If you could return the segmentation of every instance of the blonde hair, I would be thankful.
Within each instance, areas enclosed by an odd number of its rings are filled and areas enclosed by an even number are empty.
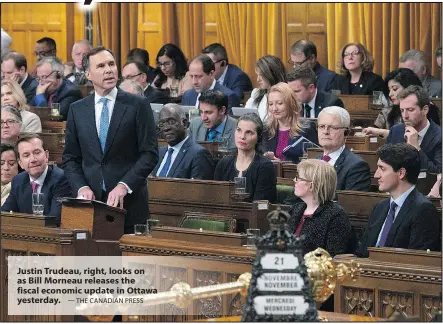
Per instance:
[[[268,92],[268,110],[267,129],[270,135],[270,138],[273,138],[276,134],[277,129],[278,125],[278,121],[273,117],[269,110],[269,97],[270,93],[274,92],[278,92],[282,95],[285,106],[287,110],[287,117],[289,121],[290,131],[290,136],[292,137],[296,136],[301,132],[303,128],[300,122],[300,110],[295,93],[287,83],[281,82],[273,86],[272,86]]]
[[[319,204],[323,204],[328,201],[332,201],[335,195],[336,188],[337,182],[337,175],[335,170],[333,166],[324,161],[315,159],[308,159],[304,160],[297,165],[297,172],[300,177],[312,182],[313,194],[316,200]]]
[[[1,81],[1,86],[5,86],[4,85],[8,86],[11,91],[14,98],[18,103],[18,107],[16,107],[19,111],[25,110],[29,110],[29,107],[26,102],[26,98],[22,89],[18,83],[14,81],[5,79]]]

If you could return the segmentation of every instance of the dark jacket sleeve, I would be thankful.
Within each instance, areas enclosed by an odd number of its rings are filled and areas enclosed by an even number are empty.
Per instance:
[[[364,161],[359,161],[352,166],[346,176],[346,181],[345,190],[363,191],[365,192],[369,191],[371,184],[371,179],[370,168],[367,162],[363,160]]]
[[[440,145],[436,146],[435,149],[433,159],[431,159],[426,155],[422,149],[419,152],[420,159],[421,163],[421,168],[426,170],[431,173],[441,173],[442,169],[442,147],[440,142]]]
[[[254,195],[253,200],[267,200],[274,204],[276,197],[276,173],[275,168],[272,162],[268,160],[261,160],[258,170],[258,176],[255,190],[254,191]]]
[[[197,152],[192,163],[191,176],[192,179],[212,180],[214,176],[214,164],[211,153],[206,149],[204,149]]]
[[[238,75],[238,76],[230,88],[236,95],[239,99],[243,98],[243,94],[248,91],[252,91],[252,84],[247,74],[243,72]]]
[[[17,199],[17,194],[18,186],[14,184],[14,178],[12,181],[10,194],[9,195],[4,203],[1,207],[1,211],[7,212],[14,211],[12,212],[17,212],[19,211]]]
[[[351,225],[348,217],[345,212],[342,208],[338,208],[336,213],[329,224],[329,228],[327,232],[326,243],[326,250],[330,253],[331,257],[349,252],[352,234]]]
[[[69,108],[71,104],[81,99],[82,99],[82,95],[79,89],[74,89],[72,90],[71,90],[58,101],[60,104],[60,113],[63,117],[64,120],[66,120],[68,115]]]
[[[63,175],[56,184],[53,189],[52,198],[50,209],[48,215],[56,217],[56,221],[58,225],[60,224],[61,216],[62,203],[58,201],[59,198],[64,197],[71,197],[72,193],[71,188],[67,179],[64,175]]]
[[[228,174],[228,173],[226,169],[227,167],[229,158],[232,158],[230,157],[227,157],[223,158],[217,163],[214,174],[214,180],[217,181],[227,181],[226,177],[224,176]]]
[[[425,202],[420,208],[420,212],[419,217],[415,217],[412,224],[409,242],[408,249],[425,250],[429,249],[432,251],[441,251],[441,241],[440,236],[441,222],[439,218],[438,213],[435,206],[430,202]]]
[[[227,113],[232,116],[232,107],[239,107],[240,105],[240,99],[235,93],[231,93],[228,97],[228,106]]]

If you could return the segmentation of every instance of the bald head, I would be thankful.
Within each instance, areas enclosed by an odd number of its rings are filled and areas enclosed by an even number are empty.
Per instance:
[[[186,116],[180,106],[176,104],[166,104],[161,110],[159,114],[159,124],[158,124],[160,131],[170,146],[174,146],[184,140],[186,136],[186,130],[185,126],[186,120]]]
[[[92,49],[92,47],[89,41],[87,40],[81,40],[76,42],[75,42],[72,49],[72,54],[71,52],[72,59],[77,70],[81,71],[82,69],[82,61],[83,55]]]

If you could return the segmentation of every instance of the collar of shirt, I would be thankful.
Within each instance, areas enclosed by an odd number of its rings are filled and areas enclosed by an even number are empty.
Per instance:
[[[394,217],[394,221],[397,215],[398,215],[399,211],[407,198],[411,192],[415,189],[415,185],[413,185],[412,187],[405,192],[395,199],[394,200],[391,196],[390,200],[390,204],[393,202],[395,202],[397,206]]]
[[[25,82],[26,81],[28,77],[28,73],[25,73],[25,77],[23,79],[20,83],[19,85],[22,87]]]
[[[311,101],[307,103],[311,108],[310,115],[311,113],[310,117],[312,118],[315,118],[315,102],[317,94],[317,90],[318,92],[317,88],[314,96]]]
[[[143,90],[143,94],[149,87],[150,85],[149,82]]]
[[[223,133],[227,118],[227,116],[226,115],[224,119],[214,130],[218,132],[216,133],[222,135]]]
[[[342,153],[345,148],[345,145],[344,145],[337,150],[327,155],[330,157],[330,161],[329,159],[328,163],[334,166],[337,160]]]
[[[224,80],[226,76],[228,68],[230,67],[228,65],[222,74],[217,81],[219,84],[223,85]]]
[[[213,90],[217,82],[215,79],[214,79],[209,89],[207,90]]]
[[[38,189],[40,190],[44,183],[44,181],[46,177],[48,169],[48,165],[47,165],[44,172],[41,174],[39,178],[35,179],[33,179],[29,174],[30,181],[31,183],[34,182],[38,184],[39,185]]]
[[[110,101],[115,102],[117,95],[118,90],[117,89],[115,86],[106,96],[103,97],[107,98]],[[97,91],[96,93],[95,91],[95,104],[97,105],[99,102],[101,100],[102,96],[98,95]]]
[[[176,152],[178,153],[183,145],[189,137],[190,136],[186,136],[186,138],[180,142],[173,146],[168,145],[168,151],[171,147],[174,151],[174,153]]]
[[[168,173],[181,149],[183,145],[189,137],[190,136],[186,136],[186,138],[177,144],[173,146],[169,146],[168,144],[168,149],[159,166],[156,176],[160,176],[159,175],[165,164],[167,159],[169,149],[172,148],[173,150],[173,152],[171,157],[171,161],[168,171],[167,169],[167,173]]]
[[[420,146],[423,139],[430,126],[430,124],[429,120],[427,120],[427,124],[426,127],[419,132],[418,133],[418,142],[419,146]]]

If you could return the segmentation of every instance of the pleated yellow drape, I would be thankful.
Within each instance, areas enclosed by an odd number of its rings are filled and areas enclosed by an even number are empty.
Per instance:
[[[342,47],[349,42],[362,42],[373,55],[375,63],[374,72],[384,76],[390,71],[398,67],[399,57],[407,50],[414,48],[424,51],[427,56],[431,75],[439,75],[433,54],[437,46],[441,41],[441,4],[435,3],[327,3],[328,65],[330,69],[338,71],[336,66]]]

